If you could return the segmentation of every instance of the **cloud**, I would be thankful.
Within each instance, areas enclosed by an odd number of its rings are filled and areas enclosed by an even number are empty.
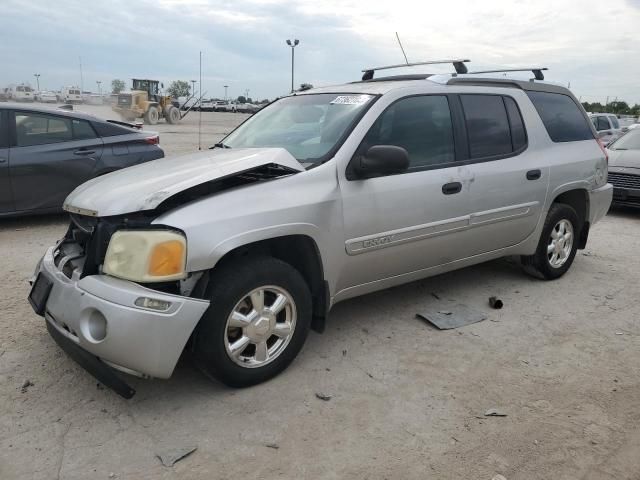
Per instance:
[[[0,85],[33,80],[33,73],[41,73],[41,84],[51,88],[80,83],[79,56],[82,60],[85,89],[95,89],[96,79],[107,85],[112,78],[150,77],[165,81],[198,78],[198,51],[203,50],[203,89],[213,96],[223,96],[225,83],[234,97],[250,88],[250,96],[265,98],[287,93],[290,85],[290,49],[283,43],[288,37],[302,40],[296,51],[296,83],[330,84],[356,80],[362,67],[403,61],[394,33],[398,30],[410,60],[461,56],[473,59],[473,68],[538,65],[549,66],[548,79],[565,84],[569,82],[576,94],[592,101],[610,96],[640,103],[636,79],[640,77],[640,70],[634,50],[640,18],[640,0],[580,1],[546,0],[528,1],[486,0],[482,2],[451,0],[437,4],[405,0],[387,1],[325,0],[287,2],[268,0],[205,1],[201,0],[118,0],[88,3],[78,0],[60,0],[56,2],[7,0],[3,1],[3,28],[0,32]],[[433,67],[428,70],[447,71],[449,67]]]

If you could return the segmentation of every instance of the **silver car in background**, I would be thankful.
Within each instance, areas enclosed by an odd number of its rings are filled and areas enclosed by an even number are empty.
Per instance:
[[[585,111],[567,89],[537,81],[523,81],[467,75],[409,76],[374,79],[370,70],[363,81],[299,92],[275,101],[248,119],[213,149],[176,159],[162,159],[92,180],[78,187],[64,202],[72,221],[62,242],[48,249],[38,266],[29,300],[55,340],[95,377],[127,398],[135,392],[114,370],[146,377],[169,378],[185,346],[206,374],[235,387],[254,385],[275,376],[291,363],[302,347],[310,328],[322,332],[330,308],[342,300],[504,256],[519,255],[527,272],[548,280],[559,278],[570,268],[578,249],[585,248],[591,226],[605,215],[611,203],[612,187],[607,182],[606,157]]]
[[[636,128],[630,130],[620,138],[608,146],[607,149],[609,160],[609,181],[614,186],[613,203],[615,204],[640,208],[640,129]]]

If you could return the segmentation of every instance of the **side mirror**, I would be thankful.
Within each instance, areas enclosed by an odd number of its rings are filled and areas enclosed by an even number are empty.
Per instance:
[[[356,159],[354,163],[354,172],[358,178],[367,178],[382,175],[386,175],[404,172],[409,168],[409,156],[407,151],[402,147],[390,145],[376,145],[369,148],[365,154]]]

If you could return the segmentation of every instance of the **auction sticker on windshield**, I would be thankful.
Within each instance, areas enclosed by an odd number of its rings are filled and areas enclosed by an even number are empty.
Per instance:
[[[370,95],[342,95],[344,96],[339,96],[329,103],[331,104],[352,105],[360,105],[366,103],[370,99]]]

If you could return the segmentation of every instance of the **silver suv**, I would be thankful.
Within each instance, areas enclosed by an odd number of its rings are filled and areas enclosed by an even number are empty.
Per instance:
[[[71,193],[64,204],[72,219],[67,233],[58,244],[48,249],[37,269],[29,299],[55,340],[92,374],[127,398],[135,393],[113,369],[144,377],[169,378],[182,351],[186,348],[206,374],[239,388],[265,381],[285,369],[299,353],[310,328],[322,332],[330,307],[345,299],[508,255],[519,255],[526,270],[544,279],[557,279],[569,269],[577,250],[585,247],[590,227],[607,213],[613,192],[607,181],[607,159],[585,110],[567,89],[542,82],[487,78],[466,74],[377,78],[363,81],[305,91],[278,100],[246,121],[211,150],[173,159],[158,160],[90,180]]]
[[[590,114],[589,116],[596,130],[598,137],[604,145],[610,144],[624,134],[629,128],[622,128],[616,115],[612,114]]]

